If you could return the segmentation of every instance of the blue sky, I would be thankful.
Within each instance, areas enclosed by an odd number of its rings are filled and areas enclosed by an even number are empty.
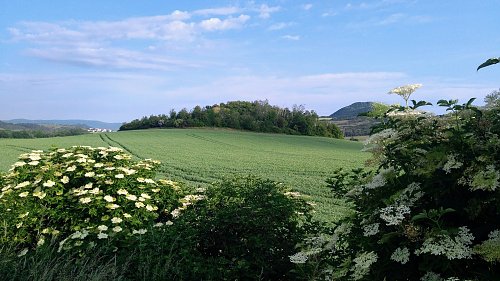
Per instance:
[[[271,104],[288,107],[301,104],[321,115],[328,115],[342,107],[356,101],[402,102],[399,97],[386,94],[391,89],[405,84],[422,83],[423,87],[412,96],[418,100],[459,99],[464,102],[476,96],[479,105],[487,94],[500,87],[500,67],[495,65],[476,72],[476,67],[488,58],[500,56],[499,15],[500,1],[365,0],[361,1],[220,1],[54,0],[48,1],[0,0],[0,120],[19,118],[42,119],[92,119],[113,122],[128,121],[148,115],[236,100],[268,100]]]

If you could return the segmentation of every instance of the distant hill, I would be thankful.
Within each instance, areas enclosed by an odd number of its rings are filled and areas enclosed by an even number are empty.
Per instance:
[[[334,113],[330,115],[331,118],[337,120],[344,120],[358,117],[360,113],[365,113],[371,111],[373,108],[373,102],[356,102],[348,106],[346,106],[338,110]]]
[[[369,135],[372,127],[380,122],[374,118],[359,116],[360,114],[368,112],[372,110],[374,106],[374,102],[356,102],[338,110],[329,116],[331,118],[331,122],[338,126],[341,130],[345,137],[362,136]]]
[[[87,129],[88,128],[97,128],[114,130],[115,131],[119,129],[122,124],[120,123],[109,123],[100,121],[90,120],[39,120],[17,119],[11,120],[5,120],[5,122],[16,124],[28,124],[51,125],[58,125],[71,126],[75,126]]]

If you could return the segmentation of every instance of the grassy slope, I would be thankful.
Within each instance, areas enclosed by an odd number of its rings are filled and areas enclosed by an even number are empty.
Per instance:
[[[369,155],[360,152],[361,144],[347,141],[316,137],[293,136],[207,129],[173,129],[171,130],[157,130],[135,131],[58,138],[21,140],[0,139],[0,170],[6,171],[19,154],[34,149],[47,149],[54,145],[60,147],[75,145],[105,146],[110,145],[123,147],[138,158],[154,158],[162,161],[161,174],[174,180],[180,180],[203,185],[228,176],[249,174],[282,182],[299,192],[310,196],[317,205],[318,218],[334,220],[346,210],[332,199],[324,182],[332,170],[339,167],[351,168],[360,166]]]

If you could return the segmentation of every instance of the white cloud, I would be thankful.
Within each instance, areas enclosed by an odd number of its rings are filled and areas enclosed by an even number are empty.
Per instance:
[[[313,4],[310,3],[302,5],[302,9],[306,10],[306,11],[311,9],[313,6]]]
[[[241,28],[245,22],[247,22],[250,18],[250,16],[241,14],[239,17],[235,18],[230,17],[230,18],[223,20],[222,20],[218,18],[211,18],[200,22],[200,27],[205,30],[209,31],[222,30],[234,29]]]
[[[271,7],[266,4],[262,4],[258,9],[260,19],[261,18],[266,19],[270,17],[272,13],[278,12],[281,8],[282,7],[277,6]]]
[[[269,27],[268,30],[272,30],[270,31],[277,30],[281,30],[291,26],[295,24],[292,22],[280,22],[275,24],[274,24]]]
[[[222,15],[220,16],[231,15],[236,14],[241,12],[241,9],[237,7],[232,6],[230,7],[224,7],[216,8],[202,9],[193,11],[193,14],[198,15],[208,16],[213,15]]]
[[[300,36],[298,35],[285,35],[280,38],[288,40],[296,41],[300,40]]]

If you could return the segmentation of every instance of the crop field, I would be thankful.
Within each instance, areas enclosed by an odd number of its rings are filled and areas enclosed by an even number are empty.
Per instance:
[[[168,129],[166,130],[154,130],[132,131],[56,138],[36,139],[0,139],[0,170],[7,171],[19,154],[35,149],[47,150],[53,147],[68,147],[74,145],[107,146],[121,147],[137,158],[150,158],[162,161],[160,176],[196,185],[205,185],[226,177],[252,175],[281,182],[295,191],[299,191],[315,204],[317,218],[330,221],[337,219],[348,210],[342,203],[333,199],[325,185],[325,180],[333,170],[339,167],[352,168],[362,166],[369,154],[361,152],[362,143],[325,138],[256,133],[217,129]]]

